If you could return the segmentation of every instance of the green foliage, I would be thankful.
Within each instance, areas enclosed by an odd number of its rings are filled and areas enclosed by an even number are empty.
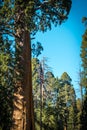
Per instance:
[[[84,88],[84,96],[83,94],[84,97],[82,105],[81,120],[81,130],[86,130],[87,128],[87,28],[82,38],[81,53],[80,55],[82,60],[82,68],[81,77],[81,81],[80,81],[82,85],[82,88]],[[84,19],[86,23],[87,21],[86,17],[85,19]]]
[[[37,58],[33,58],[32,61],[32,84],[33,88],[34,100],[36,108],[38,105],[39,107],[39,101],[38,101],[40,97],[40,93],[39,95],[40,91],[40,83],[39,79],[40,81],[39,70],[39,60]]]
[[[33,42],[32,47],[32,54],[33,58],[36,57],[38,57],[41,53],[43,50],[43,48],[40,42],[37,42],[35,45]]]
[[[86,28],[87,26],[87,17],[83,17],[82,19],[82,23],[85,23]]]
[[[1,18],[0,25],[0,33],[7,33],[15,35],[14,27],[15,25],[15,30],[18,27],[22,28],[26,30],[27,29],[31,32],[35,32],[39,30],[43,31],[43,32],[47,30],[47,29],[51,29],[52,23],[56,26],[61,23],[65,20],[67,19],[71,6],[71,0],[60,0],[62,1],[56,0],[55,2],[52,0],[46,0],[48,1],[41,0],[43,1],[35,0],[25,0],[27,1],[19,0],[4,0],[4,1],[0,10],[0,20]],[[16,14],[16,19],[15,19],[14,15],[15,16]]]
[[[70,84],[71,84],[71,80],[72,81],[69,75],[65,72],[64,72],[61,77],[61,79],[62,81],[67,83]]]
[[[13,71],[12,67],[13,69],[14,62],[10,61],[12,60],[12,55],[14,55],[10,53],[12,53],[9,47],[10,45],[10,40],[9,42],[7,38],[5,39],[2,37],[0,37],[0,125],[2,129],[4,129],[9,130],[12,122],[11,121],[12,111],[13,105],[12,107],[13,102],[12,104],[13,94]]]
[[[43,111],[43,116],[42,120],[44,125],[47,130],[54,130],[56,126],[55,125],[55,121],[54,112],[54,108],[52,106],[48,105],[47,108],[46,107]]]
[[[12,1],[14,0],[4,0],[4,2],[3,2],[1,7],[0,10],[0,34],[8,34],[12,35],[11,32],[12,34],[14,28],[13,24],[14,26],[13,15],[13,2]]]
[[[76,104],[76,98],[74,89],[71,83],[71,79],[69,75],[65,72],[64,72],[61,77],[60,82],[59,88],[58,90],[58,94],[56,106],[58,110],[58,116],[59,114],[58,118],[59,122],[61,122],[64,127],[67,127],[67,129],[71,129],[69,128],[74,125],[76,122],[76,117],[75,115],[77,111]],[[72,118],[73,122],[71,124],[71,120]],[[73,110],[73,114],[69,114],[72,113]],[[75,130],[75,127],[74,128]]]
[[[40,115],[41,111],[42,111],[42,129],[43,128],[47,130],[59,130],[57,129],[63,130],[64,126],[65,128],[65,123],[67,126],[67,130],[76,130],[78,129],[77,124],[77,115],[78,110],[77,112],[76,98],[75,91],[71,83],[72,80],[71,79],[69,75],[65,72],[62,75],[60,79],[56,78],[52,72],[47,70],[44,74],[44,82],[42,83],[43,89],[44,96],[43,94],[42,97],[42,110],[41,109],[40,89],[40,87],[41,87],[38,81],[40,80],[39,74],[39,70],[36,68],[39,68],[39,64],[40,62],[39,60],[34,58],[32,64],[33,71],[31,72],[34,72],[33,79],[34,96],[35,110],[35,118],[36,124],[38,124],[39,130],[41,123],[41,119]],[[37,70],[38,70],[38,71],[34,71]]]
[[[82,63],[82,72],[81,79],[81,83],[83,87],[87,88],[87,30],[86,30],[82,38],[81,52],[80,57],[81,55]]]

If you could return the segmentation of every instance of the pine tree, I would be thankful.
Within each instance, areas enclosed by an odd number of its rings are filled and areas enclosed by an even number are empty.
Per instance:
[[[57,107],[59,111],[59,122],[61,122],[63,124],[64,130],[72,129],[70,128],[73,124],[75,130],[75,125],[76,119],[73,119],[77,117],[75,116],[74,116],[76,113],[76,101],[75,92],[73,87],[71,83],[72,80],[71,79],[69,75],[65,72],[64,72],[61,77],[60,82],[60,87],[58,92]],[[72,114],[72,113],[73,111],[73,115],[70,114]]]
[[[82,110],[81,118],[81,122],[82,126],[81,125],[81,130],[86,130],[87,128],[87,28],[82,38],[81,52],[81,56],[80,54],[82,61],[82,71],[81,82],[82,86],[84,89],[84,96]]]
[[[84,39],[82,39],[81,52],[82,66],[82,79],[81,77],[82,82],[82,85],[86,90],[87,86],[87,31],[86,29],[85,33],[82,38]]]

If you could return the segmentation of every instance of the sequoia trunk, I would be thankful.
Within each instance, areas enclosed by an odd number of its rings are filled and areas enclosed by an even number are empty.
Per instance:
[[[32,67],[31,62],[31,43],[30,36],[28,31],[25,32],[24,41],[24,56],[25,64],[24,65],[25,69],[24,82],[25,80],[24,87],[24,93],[26,104],[26,130],[34,130],[34,112],[33,103],[32,88],[32,72],[31,65]]]
[[[25,31],[20,35],[20,39],[21,37],[22,41],[16,41],[19,42],[15,44],[18,44],[17,47],[16,51],[18,60],[17,61],[17,67],[15,71],[16,71],[16,73],[17,77],[15,85],[14,99],[14,103],[13,118],[13,124],[11,130],[34,130],[34,113],[32,93],[32,79],[31,58],[31,43],[30,36],[28,31]],[[19,45],[19,50],[18,48]],[[20,50],[22,51],[19,51]]]

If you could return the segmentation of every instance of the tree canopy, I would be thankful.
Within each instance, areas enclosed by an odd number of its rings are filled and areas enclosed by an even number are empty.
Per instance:
[[[14,27],[19,26],[22,28],[20,29],[27,29],[31,32],[35,32],[39,30],[44,31],[48,30],[46,29],[51,29],[51,25],[54,24],[56,27],[59,23],[60,24],[65,21],[68,17],[69,11],[70,13],[71,4],[71,0],[38,0],[25,0],[27,1],[19,0],[4,0],[4,3],[2,0],[2,5],[0,7],[0,33],[7,33],[15,35],[15,32]]]

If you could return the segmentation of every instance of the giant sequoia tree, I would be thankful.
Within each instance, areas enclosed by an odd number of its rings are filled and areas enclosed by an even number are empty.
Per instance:
[[[13,124],[11,130],[34,130],[34,120],[33,111],[32,92],[32,82],[31,63],[31,38],[30,36],[35,34],[38,30],[40,30],[44,32],[48,29],[51,29],[51,25],[54,24],[56,27],[59,23],[60,24],[67,19],[71,6],[71,0],[25,0],[27,1],[21,0],[5,0],[0,3],[0,34],[7,35],[7,34],[12,36],[13,38],[14,36],[15,44],[15,54],[16,62],[14,71],[15,73],[15,84],[14,101],[13,120]]]

